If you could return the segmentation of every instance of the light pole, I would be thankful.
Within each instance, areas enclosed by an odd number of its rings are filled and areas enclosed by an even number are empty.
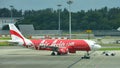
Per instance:
[[[57,5],[59,9],[58,10],[58,14],[59,12],[58,17],[58,28],[59,34],[60,36],[61,24],[61,19],[60,16],[61,18],[60,9],[61,11],[60,7],[63,5],[59,4]]]
[[[71,39],[71,4],[74,2],[72,0],[68,0],[67,3],[69,6],[69,39]]]
[[[12,11],[13,7],[14,6],[10,5],[11,11],[11,24],[12,22],[13,12]]]

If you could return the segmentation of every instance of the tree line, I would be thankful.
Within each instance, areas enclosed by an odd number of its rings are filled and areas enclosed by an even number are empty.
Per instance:
[[[87,11],[83,10],[77,12],[73,12],[71,13],[72,15],[72,30],[88,30],[86,29],[95,30],[113,30],[118,28],[119,26],[120,28],[120,8],[118,7],[111,8],[103,7],[105,8],[97,9],[91,9]],[[57,30],[58,28],[58,12],[60,11],[61,15],[61,30],[68,30],[69,28],[69,12],[66,8],[62,10],[53,10],[52,8],[46,8],[48,9],[36,10],[27,10],[22,13],[22,10],[20,10],[12,9],[13,13],[13,16],[16,17],[24,17],[24,19],[20,21],[17,22],[17,26],[19,24],[33,24],[35,28],[35,29],[46,30]],[[10,11],[12,11],[6,8],[1,8],[0,11],[0,17],[10,17]]]

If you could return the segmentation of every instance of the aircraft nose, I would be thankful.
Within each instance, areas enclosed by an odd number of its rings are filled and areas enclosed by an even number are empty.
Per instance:
[[[99,45],[95,45],[95,49],[100,49],[102,47]]]

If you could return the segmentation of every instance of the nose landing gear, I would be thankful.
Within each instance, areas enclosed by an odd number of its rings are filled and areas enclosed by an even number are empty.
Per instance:
[[[90,55],[88,51],[87,54],[86,54],[82,57],[80,58],[85,59],[90,59]]]

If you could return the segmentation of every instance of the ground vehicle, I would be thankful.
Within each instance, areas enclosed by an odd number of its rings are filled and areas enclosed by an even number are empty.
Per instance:
[[[116,55],[115,52],[108,51],[104,51],[102,54],[106,56],[115,56]]]

